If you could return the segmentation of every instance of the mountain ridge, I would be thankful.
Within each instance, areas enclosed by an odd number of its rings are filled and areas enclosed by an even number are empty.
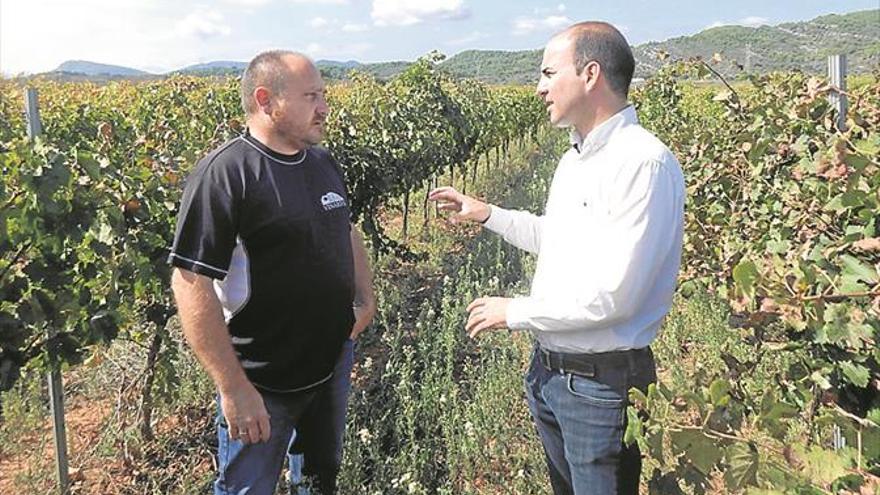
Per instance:
[[[636,64],[636,77],[648,77],[661,66],[659,54],[664,53],[674,58],[699,57],[709,61],[716,53],[722,56],[715,69],[726,76],[735,76],[744,72],[762,72],[796,70],[813,73],[823,73],[827,56],[836,53],[847,53],[850,73],[868,72],[880,66],[880,9],[837,14],[828,14],[806,21],[757,26],[726,25],[707,28],[695,34],[671,38],[661,42],[648,42],[633,47]],[[533,83],[537,76],[542,53],[540,49],[512,51],[471,49],[460,52],[439,63],[440,67],[457,77],[470,77],[494,84]],[[248,63],[237,61],[214,61],[192,65],[162,74],[155,74],[130,68],[79,60],[64,62],[54,71],[41,75],[59,78],[94,79],[159,78],[175,74],[218,76],[239,75]],[[411,62],[401,61],[366,63],[355,61],[318,60],[316,64],[326,78],[333,80],[345,79],[351,70],[359,70],[386,79],[405,69]]]

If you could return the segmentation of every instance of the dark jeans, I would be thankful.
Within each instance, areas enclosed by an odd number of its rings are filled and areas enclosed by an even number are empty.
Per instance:
[[[528,404],[545,452],[552,487],[555,495],[617,494],[638,495],[641,466],[641,456],[636,444],[628,447],[623,444],[623,436],[626,426],[626,413],[628,390],[633,387],[646,390],[648,385],[656,380],[655,364],[651,352],[632,353],[618,365],[610,365],[596,368],[595,376],[587,377],[545,368],[535,351],[525,381],[525,386]]]
[[[270,417],[271,437],[268,442],[246,445],[230,438],[218,397],[217,431],[218,437],[218,477],[214,484],[214,495],[273,495],[286,457],[291,464],[291,472],[303,473],[314,479],[313,486],[319,489],[319,494],[330,495],[334,493],[341,457],[342,434],[345,422],[345,410],[350,379],[352,344],[349,340],[344,346],[331,380],[309,391],[283,394],[260,391]],[[294,455],[297,445],[308,445],[304,468],[299,462],[294,462],[299,456]],[[340,388],[344,385],[345,391],[341,406],[337,399],[341,397]]]
[[[352,340],[347,340],[336,366],[332,380],[312,404],[301,425],[300,434],[296,436],[288,455],[290,472],[291,493],[297,495],[314,495],[335,493],[335,481],[341,465],[343,449],[343,440],[346,422],[346,415],[351,382],[350,378],[354,359],[354,344]],[[323,478],[333,483],[314,485]],[[318,485],[321,491],[313,493],[310,488]]]

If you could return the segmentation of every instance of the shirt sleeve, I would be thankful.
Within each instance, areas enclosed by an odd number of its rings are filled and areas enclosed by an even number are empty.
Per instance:
[[[643,303],[649,289],[654,283],[664,261],[676,243],[683,240],[676,235],[683,218],[683,184],[678,176],[660,162],[649,162],[623,171],[617,182],[621,186],[611,196],[611,214],[601,232],[597,232],[595,254],[571,262],[587,263],[590,277],[584,292],[566,297],[545,298],[523,297],[513,299],[508,306],[507,321],[508,328],[547,331],[586,330],[605,327],[630,318]]]
[[[504,209],[490,204],[490,215],[484,224],[484,227],[502,236],[505,241],[519,248],[535,254],[540,250],[542,226],[542,217],[524,211]]]
[[[171,265],[215,279],[224,279],[227,274],[232,254],[236,244],[238,218],[236,180],[240,182],[240,177],[233,179],[228,172],[228,168],[218,161],[203,160],[195,169],[187,180],[178,214],[176,231],[173,246],[168,260]]]

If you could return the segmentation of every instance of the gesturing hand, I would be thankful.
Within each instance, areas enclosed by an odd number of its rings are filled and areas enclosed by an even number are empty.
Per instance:
[[[231,391],[220,392],[222,411],[227,423],[229,436],[234,440],[239,440],[246,444],[269,441],[270,435],[270,427],[269,416],[261,395],[250,382],[246,382]]]
[[[469,315],[466,327],[468,333],[472,339],[485,330],[491,330],[495,329],[506,328],[506,319],[507,309],[510,299],[498,297],[482,297],[474,300],[467,308]]]
[[[466,220],[480,222],[485,222],[488,218],[491,212],[489,205],[483,202],[466,195],[462,194],[452,187],[441,187],[430,191],[428,199],[437,202],[439,209],[454,212],[450,219],[453,223]]]

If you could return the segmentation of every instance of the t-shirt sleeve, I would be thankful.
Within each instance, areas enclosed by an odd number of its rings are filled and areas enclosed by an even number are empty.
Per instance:
[[[239,193],[233,185],[235,180],[219,160],[206,160],[201,161],[187,180],[178,214],[176,233],[168,261],[171,265],[215,279],[224,279],[228,271],[237,236]]]

